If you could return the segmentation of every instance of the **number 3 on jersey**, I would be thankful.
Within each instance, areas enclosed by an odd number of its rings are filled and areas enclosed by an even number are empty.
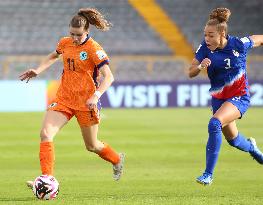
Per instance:
[[[75,64],[74,59],[67,58],[68,68],[69,70],[74,71],[75,71]]]
[[[225,66],[225,69],[230,69],[231,68],[230,64],[230,60],[231,59],[228,58],[224,59],[224,63],[225,61],[227,66]]]

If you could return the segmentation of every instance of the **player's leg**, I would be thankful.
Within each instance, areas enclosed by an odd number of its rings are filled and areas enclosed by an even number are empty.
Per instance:
[[[97,154],[103,159],[113,164],[113,177],[115,180],[119,180],[121,176],[123,167],[124,159],[124,154],[120,153],[121,154],[116,153],[108,144],[104,143],[103,143],[97,139],[98,128],[98,124],[96,124],[89,127],[87,127],[81,126],[82,135],[85,143],[86,149],[91,152],[93,152]]]
[[[91,152],[93,152],[97,154],[103,159],[113,164],[113,168],[114,174],[113,176],[115,180],[119,180],[121,176],[123,167],[124,159],[124,154],[121,153],[119,154],[111,148],[108,144],[104,143],[97,139],[99,118],[98,114],[94,111],[88,111],[86,112],[76,112],[76,116],[80,126],[84,142],[87,150]]]
[[[55,159],[54,148],[53,139],[54,137],[63,126],[68,122],[68,118],[62,113],[57,111],[49,110],[48,110],[45,115],[43,122],[42,127],[40,134],[41,141],[40,144],[40,150],[39,155],[42,174],[49,175],[53,175],[54,163]]]
[[[248,139],[248,141],[239,133],[237,133],[237,129],[235,124],[231,124],[231,126],[226,128],[226,134],[230,136],[230,138],[234,136],[233,140],[229,139],[229,144],[243,151],[249,152],[250,154],[258,163],[263,164],[263,154],[257,147],[255,139],[251,138]],[[249,107],[250,101],[250,97],[246,95],[242,95],[244,96],[236,97],[226,100],[231,103],[237,107],[240,113],[240,118],[242,118],[242,117]]]
[[[215,166],[217,162],[221,145],[222,141],[222,126],[226,125],[240,117],[240,113],[238,109],[232,104],[231,103],[226,101],[221,106],[216,112],[210,120],[208,126],[208,130],[209,136],[208,141],[206,147],[206,167],[205,172],[201,176],[196,179],[198,183],[200,183],[206,185],[211,184],[213,179],[212,178]]]
[[[230,145],[240,150],[245,152],[249,152],[250,154],[258,163],[263,164],[263,154],[258,148],[256,145],[256,143],[255,139],[251,138],[248,139],[241,135],[238,131],[235,121],[234,121],[230,123],[223,128],[223,133],[226,139]]]
[[[54,137],[61,128],[67,123],[69,119],[66,117],[65,112],[63,115],[61,112],[50,110],[48,110],[45,115],[42,125],[40,136],[41,139],[40,146],[39,156],[41,169],[43,175],[53,175],[55,157],[53,139]],[[33,188],[33,181],[27,181],[26,183],[29,188]]]
[[[247,152],[249,152],[252,148],[251,142],[248,140],[243,136],[239,133],[237,128],[235,120],[224,127],[223,128],[222,130],[225,137],[228,143],[232,146],[240,150]]]

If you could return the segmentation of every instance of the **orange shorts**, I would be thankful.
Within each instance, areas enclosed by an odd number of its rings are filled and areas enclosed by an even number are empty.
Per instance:
[[[68,107],[58,102],[54,102],[50,104],[47,109],[48,111],[51,110],[60,112],[66,116],[69,121],[74,115],[76,117],[79,125],[84,127],[88,127],[97,124],[99,124],[100,120],[100,116],[98,108],[96,108],[92,110],[85,111],[75,110]]]

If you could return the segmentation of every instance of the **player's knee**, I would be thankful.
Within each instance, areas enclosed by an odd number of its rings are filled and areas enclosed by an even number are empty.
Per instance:
[[[52,135],[48,130],[48,129],[43,128],[40,133],[41,142],[42,141],[49,141],[53,139]]]
[[[212,117],[209,122],[208,127],[208,131],[209,133],[214,132],[218,132],[222,131],[222,126],[221,122],[217,119],[218,118]]]
[[[86,149],[91,152],[97,152],[98,151],[97,147],[93,144],[88,144],[87,146],[86,144]]]

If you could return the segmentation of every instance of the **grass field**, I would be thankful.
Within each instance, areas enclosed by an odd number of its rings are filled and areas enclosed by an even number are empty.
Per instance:
[[[189,204],[193,205],[206,204],[251,204],[259,205],[263,203],[263,166],[258,165],[250,156],[231,147],[224,140],[215,174],[214,183],[208,187],[201,186],[195,182],[195,178],[203,172],[205,159],[205,146],[207,139],[207,123],[210,117],[209,108],[203,109],[169,109],[103,110],[103,118],[100,129],[99,138],[107,142],[118,151],[122,151],[126,153],[125,171],[122,179],[118,182],[112,181],[112,168],[110,164],[106,163],[94,154],[89,153],[85,150],[77,123],[74,119],[55,137],[56,153],[56,170],[55,175],[60,183],[60,192],[58,198],[53,201],[42,202],[36,199],[31,192],[25,185],[25,181],[36,177],[40,172],[38,157],[39,141],[38,135],[41,124],[43,113],[0,113],[0,149],[1,153],[0,160],[0,204],[40,204],[44,203],[70,205],[95,204],[93,205],[124,204],[136,205],[141,204],[154,204],[158,205],[167,204]],[[263,149],[263,108],[251,108],[238,123],[241,132],[248,137],[252,136],[256,139],[259,146]]]

